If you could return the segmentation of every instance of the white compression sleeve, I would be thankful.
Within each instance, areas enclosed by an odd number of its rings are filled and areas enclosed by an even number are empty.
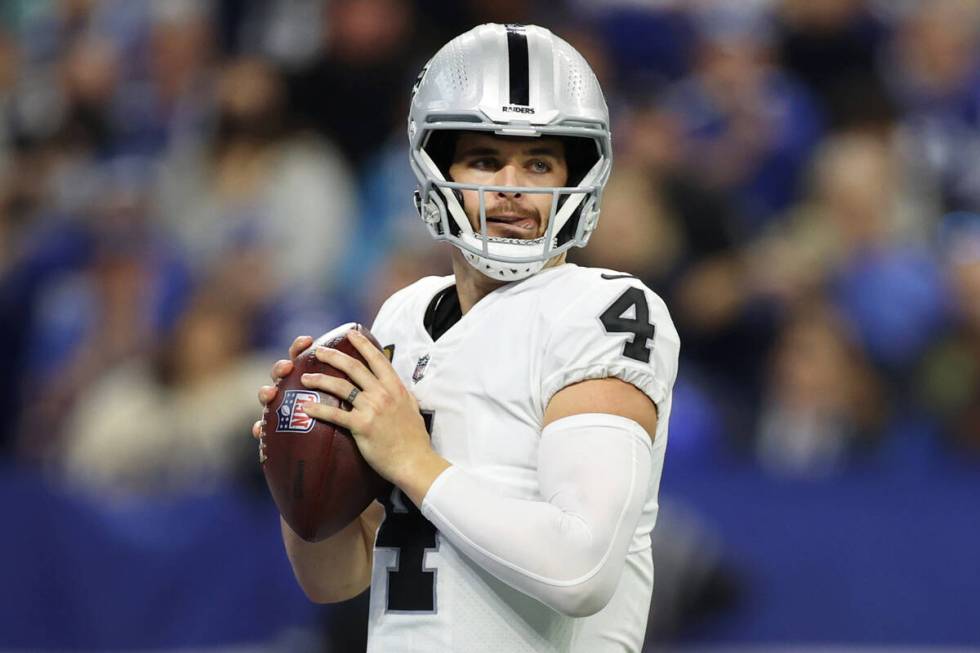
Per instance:
[[[580,414],[557,420],[542,430],[538,458],[540,501],[501,497],[490,482],[482,480],[454,465],[438,476],[423,500],[421,511],[447,539],[487,571],[509,585],[570,616],[587,616],[601,610],[610,600],[618,584],[628,549],[647,496],[651,468],[652,446],[649,434],[634,420],[607,414]]]

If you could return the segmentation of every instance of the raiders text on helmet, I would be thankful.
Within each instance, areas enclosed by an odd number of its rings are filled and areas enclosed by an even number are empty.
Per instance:
[[[610,174],[612,159],[608,110],[596,77],[584,58],[570,45],[546,29],[535,26],[485,24],[450,40],[424,67],[414,87],[408,125],[412,168],[418,181],[415,206],[435,239],[448,240],[461,250],[469,263],[489,277],[506,281],[522,279],[540,270],[548,260],[573,246],[585,246],[598,221],[600,196]],[[508,187],[457,183],[445,178],[449,163],[438,143],[453,131],[482,131],[506,136],[559,137],[565,142],[569,177],[566,187]],[[514,192],[552,195],[551,208],[545,236],[531,240],[490,237],[487,232],[484,192]],[[474,232],[461,204],[461,190],[480,192],[480,230]]]

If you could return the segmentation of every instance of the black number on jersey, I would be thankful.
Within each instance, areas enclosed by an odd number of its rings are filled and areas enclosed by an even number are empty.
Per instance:
[[[648,339],[653,339],[655,332],[655,326],[649,320],[649,309],[645,294],[640,288],[630,287],[600,315],[599,319],[607,333],[632,333],[633,337],[626,340],[622,355],[649,364],[652,352],[647,343]]]
[[[386,611],[391,612],[436,612],[435,571],[424,568],[424,552],[437,549],[436,529],[398,487],[394,487],[389,497],[382,501],[387,514],[377,533],[376,547],[397,549],[396,565],[387,570],[387,586]],[[431,437],[433,417],[432,411],[422,411],[427,431]]]

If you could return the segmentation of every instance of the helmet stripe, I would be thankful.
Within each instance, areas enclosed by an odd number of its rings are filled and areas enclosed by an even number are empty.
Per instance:
[[[509,68],[509,103],[512,105],[529,106],[529,67],[530,67],[527,36],[522,26],[514,25],[507,25],[507,33]]]

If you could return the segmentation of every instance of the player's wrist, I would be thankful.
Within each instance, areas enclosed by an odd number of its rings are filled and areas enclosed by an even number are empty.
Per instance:
[[[420,507],[426,494],[433,483],[451,464],[432,449],[425,449],[412,456],[406,458],[392,479],[391,479],[416,506]]]

